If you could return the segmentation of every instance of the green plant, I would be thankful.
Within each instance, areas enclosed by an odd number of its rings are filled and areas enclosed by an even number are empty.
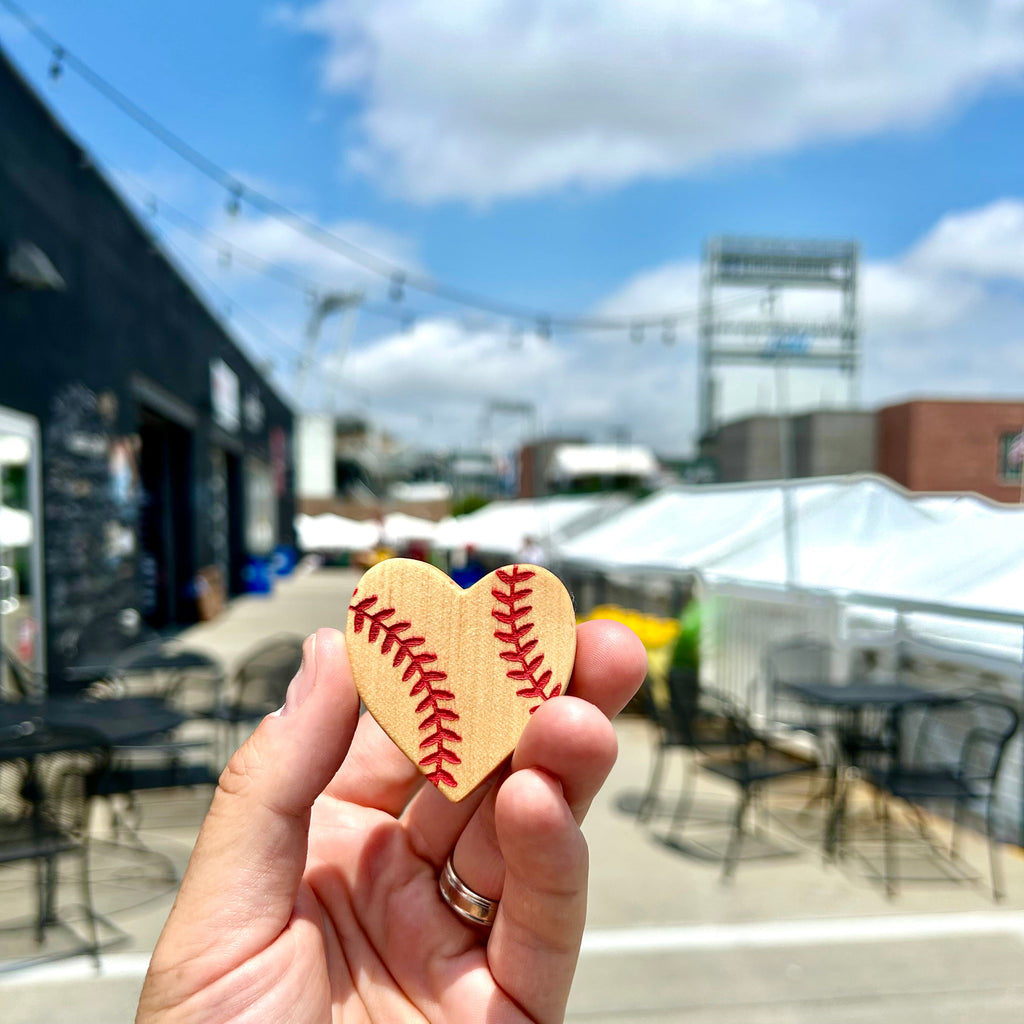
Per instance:
[[[670,669],[684,669],[698,671],[700,660],[701,624],[701,607],[697,599],[691,599],[682,612],[679,621],[679,633],[673,646],[670,662]]]
[[[455,516],[467,515],[489,504],[489,499],[477,494],[470,494],[453,503],[451,514]]]

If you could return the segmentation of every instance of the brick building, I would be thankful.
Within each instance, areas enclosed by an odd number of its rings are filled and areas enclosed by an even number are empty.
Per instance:
[[[1024,402],[985,401],[914,400],[880,409],[877,414],[877,470],[913,491],[972,491],[997,501],[1017,503],[1021,500],[1021,465],[1012,460],[1009,450],[1011,442],[1024,428]]]

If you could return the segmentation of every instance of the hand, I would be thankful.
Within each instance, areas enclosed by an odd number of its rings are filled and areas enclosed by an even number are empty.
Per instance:
[[[633,632],[615,622],[593,621],[580,625],[571,695],[544,703],[532,717],[505,772],[456,805],[429,785],[368,714],[360,716],[342,633],[324,628],[305,641],[303,665],[290,687],[284,708],[263,721],[226,767],[146,977],[136,1021],[256,1022],[359,1021],[501,1022],[562,1020],[585,922],[588,854],[579,824],[615,761],[616,739],[609,720],[634,694],[646,670],[646,654]],[[463,924],[440,898],[437,877],[452,850],[456,872],[471,889],[501,903],[489,935]]]

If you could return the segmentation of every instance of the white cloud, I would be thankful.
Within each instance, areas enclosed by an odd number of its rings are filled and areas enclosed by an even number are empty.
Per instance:
[[[504,333],[465,330],[457,321],[438,318],[417,323],[411,330],[390,335],[348,356],[339,370],[340,376],[380,396],[405,396],[411,403],[426,404],[430,401],[470,400],[481,403],[493,399],[527,401],[535,391],[536,379],[545,375],[559,376],[564,354],[529,333],[514,340]]]
[[[1024,201],[1006,198],[979,209],[947,214],[916,246],[910,256],[910,262],[933,272],[958,272],[966,275],[996,277],[1024,280]]]
[[[860,268],[860,305],[862,325],[867,334],[898,331],[916,333],[951,327],[970,313],[985,298],[984,286],[978,281],[951,277],[938,268],[923,267],[911,257],[893,261],[869,261]]]
[[[699,263],[690,259],[666,264],[653,270],[641,272],[627,281],[612,294],[600,303],[597,312],[602,315],[612,317],[650,314],[652,310],[664,310],[668,312],[696,312],[700,270]]]
[[[455,198],[481,202],[575,186],[600,189],[639,179],[675,175],[731,158],[785,151],[806,143],[921,125],[996,81],[1017,80],[1024,69],[1024,9],[1019,0],[972,0],[971,4],[915,0],[696,0],[683,4],[657,0],[516,0],[319,0],[311,5],[278,9],[277,23],[317,34],[327,43],[321,75],[325,89],[360,96],[362,141],[348,152],[349,164],[401,194],[424,202]]]
[[[268,264],[306,279],[318,290],[359,289],[376,298],[387,292],[391,283],[385,270],[392,266],[414,274],[422,271],[416,240],[378,224],[360,220],[324,222],[295,202],[296,224],[283,217],[265,215],[244,201],[235,214],[229,212],[226,192],[186,171],[157,168],[141,172],[116,169],[110,175],[138,216],[224,285],[265,281],[263,272]],[[233,176],[266,195],[287,195],[288,189],[240,172]],[[320,229],[323,240],[310,236],[308,224]],[[329,234],[340,240],[334,248],[326,238]]]
[[[471,328],[452,320],[426,321],[409,334],[391,336],[346,359],[340,378],[375,394],[373,411],[412,443],[427,435],[436,443],[459,445],[479,436],[480,417],[488,400],[503,395],[513,380],[516,397],[536,403],[545,430],[605,440],[618,428],[668,454],[690,451],[697,425],[697,336],[695,319],[680,321],[671,345],[664,345],[662,330],[646,330],[642,344],[632,344],[627,330],[586,335],[556,334],[550,347],[528,335],[520,349],[510,349],[507,334]],[[994,397],[1019,395],[1024,385],[1024,289],[982,258],[994,236],[974,227],[1003,221],[1016,202],[1005,200],[942,220],[904,253],[890,260],[866,260],[861,264],[859,303],[863,360],[860,399],[869,409],[913,395]],[[674,261],[633,275],[595,307],[595,314],[626,317],[659,309],[694,310],[699,302],[700,265],[696,260]],[[767,366],[732,368],[720,374],[720,412],[725,417],[775,411],[778,398],[774,368]],[[846,403],[848,382],[836,373],[791,368],[784,371],[790,409]],[[819,291],[780,293],[778,314],[811,316],[831,312]],[[939,258],[935,237],[950,238],[950,223],[966,226],[948,250],[958,258]]]

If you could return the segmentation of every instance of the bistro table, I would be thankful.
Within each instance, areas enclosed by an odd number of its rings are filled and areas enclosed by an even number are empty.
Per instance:
[[[861,759],[866,753],[895,758],[899,756],[902,712],[909,707],[953,703],[962,699],[963,695],[955,692],[930,690],[899,678],[881,680],[857,679],[841,684],[822,681],[792,682],[784,684],[786,690],[802,701],[821,710],[834,712],[832,726],[835,731],[837,756],[834,764],[830,807],[825,826],[824,847],[827,856],[834,857],[840,849],[844,827],[849,782],[856,777]],[[886,720],[880,732],[865,728],[865,716],[870,713],[883,714]]]
[[[157,698],[130,698],[93,701],[58,697],[32,701],[0,702],[0,769],[13,764],[13,774],[7,777],[14,803],[0,807],[0,864],[29,860],[36,862],[37,907],[35,932],[41,946],[46,929],[56,926],[76,937],[75,947],[56,956],[86,953],[98,958],[97,917],[92,907],[87,854],[87,799],[95,777],[101,778],[109,770],[114,749],[120,745],[141,742],[173,731],[186,717]],[[82,895],[88,933],[85,937],[58,918],[56,910],[57,857],[74,853],[81,857]],[[71,772],[81,775],[81,796],[74,796],[66,784]],[[18,810],[21,801],[28,812]]]
[[[187,716],[155,697],[132,697],[95,700],[56,697],[35,701],[0,702],[0,761],[27,755],[10,752],[34,745],[36,754],[50,753],[69,748],[60,746],[76,734],[89,744],[113,747],[129,745],[172,731],[186,721]]]

